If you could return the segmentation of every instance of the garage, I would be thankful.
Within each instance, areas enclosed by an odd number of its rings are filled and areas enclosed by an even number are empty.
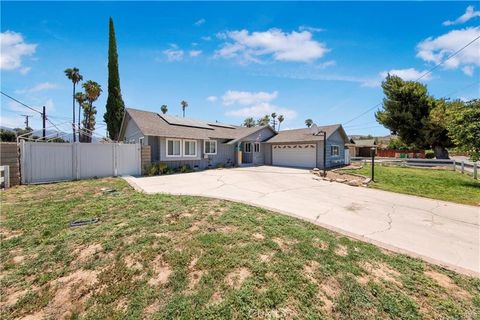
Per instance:
[[[312,168],[316,167],[316,145],[312,143],[305,144],[276,144],[272,145],[272,165],[284,166],[297,167]]]

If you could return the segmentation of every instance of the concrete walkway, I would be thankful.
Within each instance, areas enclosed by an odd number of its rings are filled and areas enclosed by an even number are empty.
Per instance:
[[[307,220],[324,227],[361,240],[366,241],[397,252],[406,253],[446,267],[462,273],[480,276],[480,231],[479,227],[480,207],[470,206],[406,195],[316,180],[307,170],[263,166],[257,167],[202,171],[194,173],[140,178],[127,177],[126,180],[138,190],[148,193],[167,193],[171,194],[205,196],[243,202]]]

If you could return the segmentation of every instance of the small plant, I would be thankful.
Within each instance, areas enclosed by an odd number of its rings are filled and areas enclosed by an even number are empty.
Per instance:
[[[169,169],[167,164],[165,163],[160,163],[159,162],[158,167],[159,174],[166,174],[168,170]]]
[[[185,173],[192,172],[192,170],[190,166],[191,165],[185,164],[187,165],[184,165],[180,167],[180,171],[181,173]]]
[[[146,167],[145,171],[148,176],[153,176],[158,174],[159,173],[157,164],[152,163],[154,164],[150,164]]]
[[[433,150],[426,150],[425,153],[425,158],[428,159],[433,159],[435,156],[435,154]]]
[[[226,165],[222,163],[218,163],[217,165],[216,163],[216,168],[219,169],[220,168],[224,168],[225,166]]]

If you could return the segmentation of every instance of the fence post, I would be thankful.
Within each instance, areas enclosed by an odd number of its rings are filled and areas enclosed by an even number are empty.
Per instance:
[[[464,171],[464,160],[462,160],[461,165],[461,172],[463,175]]]
[[[10,170],[8,165],[7,165],[5,166],[4,167],[4,188],[7,189],[10,187]]]
[[[453,160],[453,171],[456,171],[456,162],[457,161]]]
[[[473,167],[473,173],[474,179],[477,179],[477,162],[474,162]]]
[[[117,177],[118,173],[117,160],[117,145],[116,143],[112,143],[113,151],[113,176],[116,177]]]

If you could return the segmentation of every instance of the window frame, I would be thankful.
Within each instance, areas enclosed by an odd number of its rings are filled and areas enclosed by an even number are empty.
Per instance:
[[[166,157],[171,158],[175,158],[182,157],[182,140],[180,139],[173,139],[167,138],[166,141]],[[169,155],[168,145],[170,141],[174,142],[178,142],[180,143],[179,148],[179,154],[177,155],[175,154]]]
[[[246,153],[252,153],[252,143],[250,142],[245,142],[244,145],[243,152]],[[249,151],[247,151],[247,145],[249,145]]]
[[[183,157],[185,157],[194,158],[198,156],[198,141],[196,140],[184,139],[183,142]],[[195,149],[194,147],[195,152],[194,155],[187,155],[185,151],[186,150],[185,147],[187,142],[194,143],[195,143]]]
[[[217,149],[218,145],[217,140],[204,140],[204,154],[209,155],[216,155],[217,153]],[[206,152],[206,147],[207,143],[209,144],[213,142],[215,146],[215,151],[214,153],[210,152]]]
[[[260,153],[261,151],[260,147],[260,143],[259,142],[255,142],[254,145],[253,152],[256,153]],[[257,148],[258,145],[258,150],[256,150]]]
[[[331,147],[331,156],[340,156],[340,147],[337,145],[333,145],[329,146]],[[334,150],[335,147],[337,149],[337,153],[335,155],[333,151]]]

